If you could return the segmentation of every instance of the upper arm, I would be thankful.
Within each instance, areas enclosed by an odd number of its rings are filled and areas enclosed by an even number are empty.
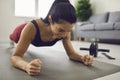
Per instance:
[[[20,38],[16,47],[15,51],[13,52],[13,56],[19,56],[23,57],[23,56],[30,44],[35,35],[35,31],[36,32],[34,27],[32,26],[35,26],[31,23],[28,23],[22,31],[20,37]]]
[[[64,47],[68,55],[69,55],[75,52],[71,42],[71,37],[70,32],[66,34],[68,35],[62,40],[63,44]]]

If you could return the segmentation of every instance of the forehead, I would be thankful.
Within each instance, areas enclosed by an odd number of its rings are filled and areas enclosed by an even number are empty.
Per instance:
[[[65,29],[71,29],[72,28],[74,24],[72,24],[66,21],[61,20],[61,21],[58,22],[60,23],[55,23],[58,29],[59,28],[64,30]]]

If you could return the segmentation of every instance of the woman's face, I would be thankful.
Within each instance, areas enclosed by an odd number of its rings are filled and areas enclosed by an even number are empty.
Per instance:
[[[73,26],[74,25],[70,23],[62,20],[58,23],[51,24],[51,29],[53,34],[58,38],[62,38],[66,37],[66,34],[70,32],[72,30]]]

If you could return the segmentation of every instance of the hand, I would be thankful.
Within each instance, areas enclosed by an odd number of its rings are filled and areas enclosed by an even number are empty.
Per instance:
[[[42,62],[38,59],[35,59],[33,60],[27,65],[25,71],[26,69],[26,72],[30,75],[38,75],[40,73],[41,67]]]
[[[93,56],[89,55],[84,55],[82,61],[85,65],[91,65],[93,62]]]

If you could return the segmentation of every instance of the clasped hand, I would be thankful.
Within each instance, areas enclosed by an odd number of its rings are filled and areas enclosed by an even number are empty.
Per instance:
[[[36,59],[32,60],[27,66],[26,64],[26,72],[30,75],[38,75],[40,73],[41,67],[42,62],[38,59]]]
[[[92,65],[93,61],[93,56],[89,55],[84,55],[82,59],[82,62],[86,65]]]

